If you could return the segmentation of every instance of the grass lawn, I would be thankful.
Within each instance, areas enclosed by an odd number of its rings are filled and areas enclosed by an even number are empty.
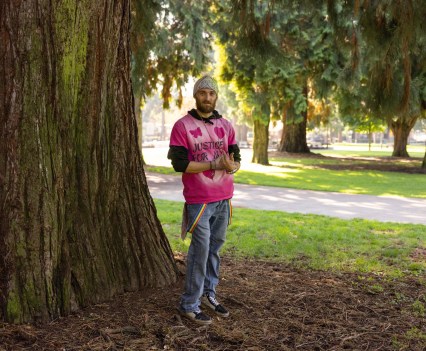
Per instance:
[[[409,274],[423,276],[426,271],[426,226],[404,224],[386,223],[364,220],[342,220],[324,216],[293,214],[271,211],[261,211],[238,208],[234,208],[234,217],[228,231],[227,241],[222,252],[237,257],[247,257],[280,261],[304,268],[337,271],[366,272],[393,277],[398,277]],[[182,203],[162,200],[155,200],[160,219],[174,251],[186,252],[190,241],[188,237],[184,242],[180,238],[180,230]]]
[[[311,167],[314,161],[302,162],[282,159],[273,163],[280,168],[267,174],[261,171],[260,172],[240,170],[235,176],[235,182],[244,184],[261,185],[310,190],[339,192],[344,193],[378,195],[385,196],[389,195],[405,197],[411,197],[426,198],[426,176],[423,174],[409,174],[397,172],[364,171],[350,170],[332,170]]]
[[[320,153],[327,156],[333,156],[356,157],[388,157],[392,155],[393,149],[392,145],[388,145],[372,144],[371,149],[372,150],[368,150],[368,144],[363,144],[344,143],[340,144],[331,145],[329,149],[312,149],[311,151],[315,153]],[[411,157],[419,158],[423,158],[426,151],[426,145],[407,145],[407,151]]]
[[[250,168],[244,168],[235,174],[235,182],[246,184],[271,186],[300,189],[360,194],[379,195],[383,196],[390,195],[394,196],[426,198],[426,174],[414,174],[388,171],[368,170],[369,166],[379,162],[385,163],[385,161],[371,157],[367,159],[361,159],[353,160],[336,157],[318,158],[270,157],[271,166],[249,164]],[[405,159],[386,160],[386,167],[394,165],[399,166],[404,165],[408,167],[420,167],[420,161],[409,162]],[[146,166],[145,170],[166,174],[177,174],[171,167],[151,166]],[[351,157],[351,153],[345,152],[344,157]],[[366,171],[353,166],[366,167]]]

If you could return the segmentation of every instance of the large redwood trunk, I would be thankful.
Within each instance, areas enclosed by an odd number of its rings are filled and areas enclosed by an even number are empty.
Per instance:
[[[268,154],[269,130],[269,121],[266,123],[263,121],[256,119],[254,122],[254,132],[253,151],[252,162],[265,165],[269,165]]]
[[[149,286],[165,285],[175,281],[177,272],[170,247],[159,222],[142,168],[130,82],[129,21],[130,15],[129,0],[60,2],[30,0],[26,1],[4,0],[0,3],[0,169],[0,320],[16,322],[55,318],[82,306],[108,299],[116,294]]]
[[[398,118],[396,121],[392,120],[390,123],[390,127],[394,135],[394,145],[393,152],[392,156],[397,157],[409,157],[407,150],[408,137],[418,118]]]
[[[307,116],[307,110],[300,115],[296,115],[293,102],[290,102],[287,107],[283,113],[282,122],[283,120],[283,128],[282,135],[278,151],[282,152],[297,153],[310,153],[306,138]],[[307,83],[303,90],[304,97],[305,97],[307,103],[308,95],[308,88]]]

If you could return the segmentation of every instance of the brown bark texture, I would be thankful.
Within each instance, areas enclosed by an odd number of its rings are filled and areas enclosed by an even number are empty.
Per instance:
[[[134,106],[136,122],[138,133],[138,142],[139,148],[142,152],[142,146],[143,142],[142,135],[142,116],[140,108],[141,98],[139,97],[134,97]]]
[[[393,152],[392,156],[397,157],[409,157],[407,149],[408,137],[417,120],[417,117],[409,118],[402,118],[402,117],[395,120],[390,121],[390,127],[394,135],[394,143]]]
[[[159,222],[142,167],[131,91],[129,37],[130,1],[94,1],[2,0],[0,4],[0,259],[0,321],[19,322],[52,319],[89,304],[100,302],[122,292],[169,284],[176,280],[177,272],[170,247]]]
[[[278,150],[279,152],[300,153],[310,153],[310,150],[307,144],[306,136],[306,132],[308,113],[306,109],[301,116],[296,114],[293,101],[291,101],[283,112],[283,127],[282,136]],[[303,95],[306,102],[306,106],[308,106],[308,84],[306,82],[303,88]]]
[[[254,119],[254,132],[253,151],[252,162],[258,164],[269,165],[268,154],[269,130],[269,121],[266,123],[258,119]]]
[[[282,135],[278,151],[282,152],[297,153],[310,153],[310,150],[307,144],[306,136],[307,116],[307,112],[303,113],[302,119],[296,118],[292,112],[292,108],[291,107],[285,111],[283,115],[283,128]]]

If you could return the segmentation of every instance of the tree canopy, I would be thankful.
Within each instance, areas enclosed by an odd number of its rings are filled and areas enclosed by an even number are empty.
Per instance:
[[[132,77],[135,94],[142,97],[150,95],[161,86],[161,93],[164,108],[169,108],[172,92],[173,85],[179,93],[176,103],[179,107],[182,102],[182,88],[191,76],[197,76],[211,60],[210,56],[212,39],[204,20],[208,14],[208,8],[205,2],[161,0],[132,0],[133,9],[132,14],[131,40],[132,44]]]
[[[146,24],[134,33],[135,43],[145,40],[151,50],[140,55],[135,51],[134,77],[141,86],[141,94],[150,93],[161,82],[164,105],[169,106],[170,88],[174,83],[179,90],[191,74],[195,75],[205,69],[212,58],[211,45],[214,40],[221,51],[219,77],[232,91],[240,114],[252,125],[267,126],[270,120],[282,119],[285,128],[280,150],[292,152],[307,152],[305,127],[307,122],[309,98],[324,102],[334,101],[345,114],[351,114],[353,118],[366,118],[363,110],[368,111],[369,119],[377,119],[376,125],[386,121],[395,135],[394,156],[407,156],[406,145],[408,134],[417,119],[423,117],[426,106],[424,6],[420,0],[396,1],[380,0],[376,2],[340,0],[317,1],[273,0],[211,0],[200,3],[191,1],[134,1],[138,4],[135,14],[135,29],[141,22]],[[262,136],[262,150],[255,148],[253,160],[268,163],[266,158],[255,153],[264,151],[268,139]]]
[[[393,156],[408,156],[406,149],[408,135],[418,118],[423,118],[426,105],[426,40],[424,19],[426,15],[426,10],[422,1],[413,0],[403,1],[359,1],[351,2],[340,0],[328,1],[329,14],[340,42],[350,44],[340,46],[351,64],[338,87],[339,103],[344,110],[358,112],[362,109],[369,111],[369,116],[386,120],[393,132],[395,139]]]

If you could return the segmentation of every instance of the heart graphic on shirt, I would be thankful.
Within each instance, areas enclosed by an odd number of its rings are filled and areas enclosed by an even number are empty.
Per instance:
[[[190,130],[190,132],[194,138],[197,138],[198,136],[202,136],[202,133],[200,128],[198,126],[198,128],[194,130]]]
[[[215,174],[215,171],[213,170],[206,170],[208,171],[204,171],[202,172],[204,176],[210,179],[213,179]]]
[[[221,127],[215,127],[214,130],[215,134],[221,139],[225,136],[225,132],[223,128]]]

